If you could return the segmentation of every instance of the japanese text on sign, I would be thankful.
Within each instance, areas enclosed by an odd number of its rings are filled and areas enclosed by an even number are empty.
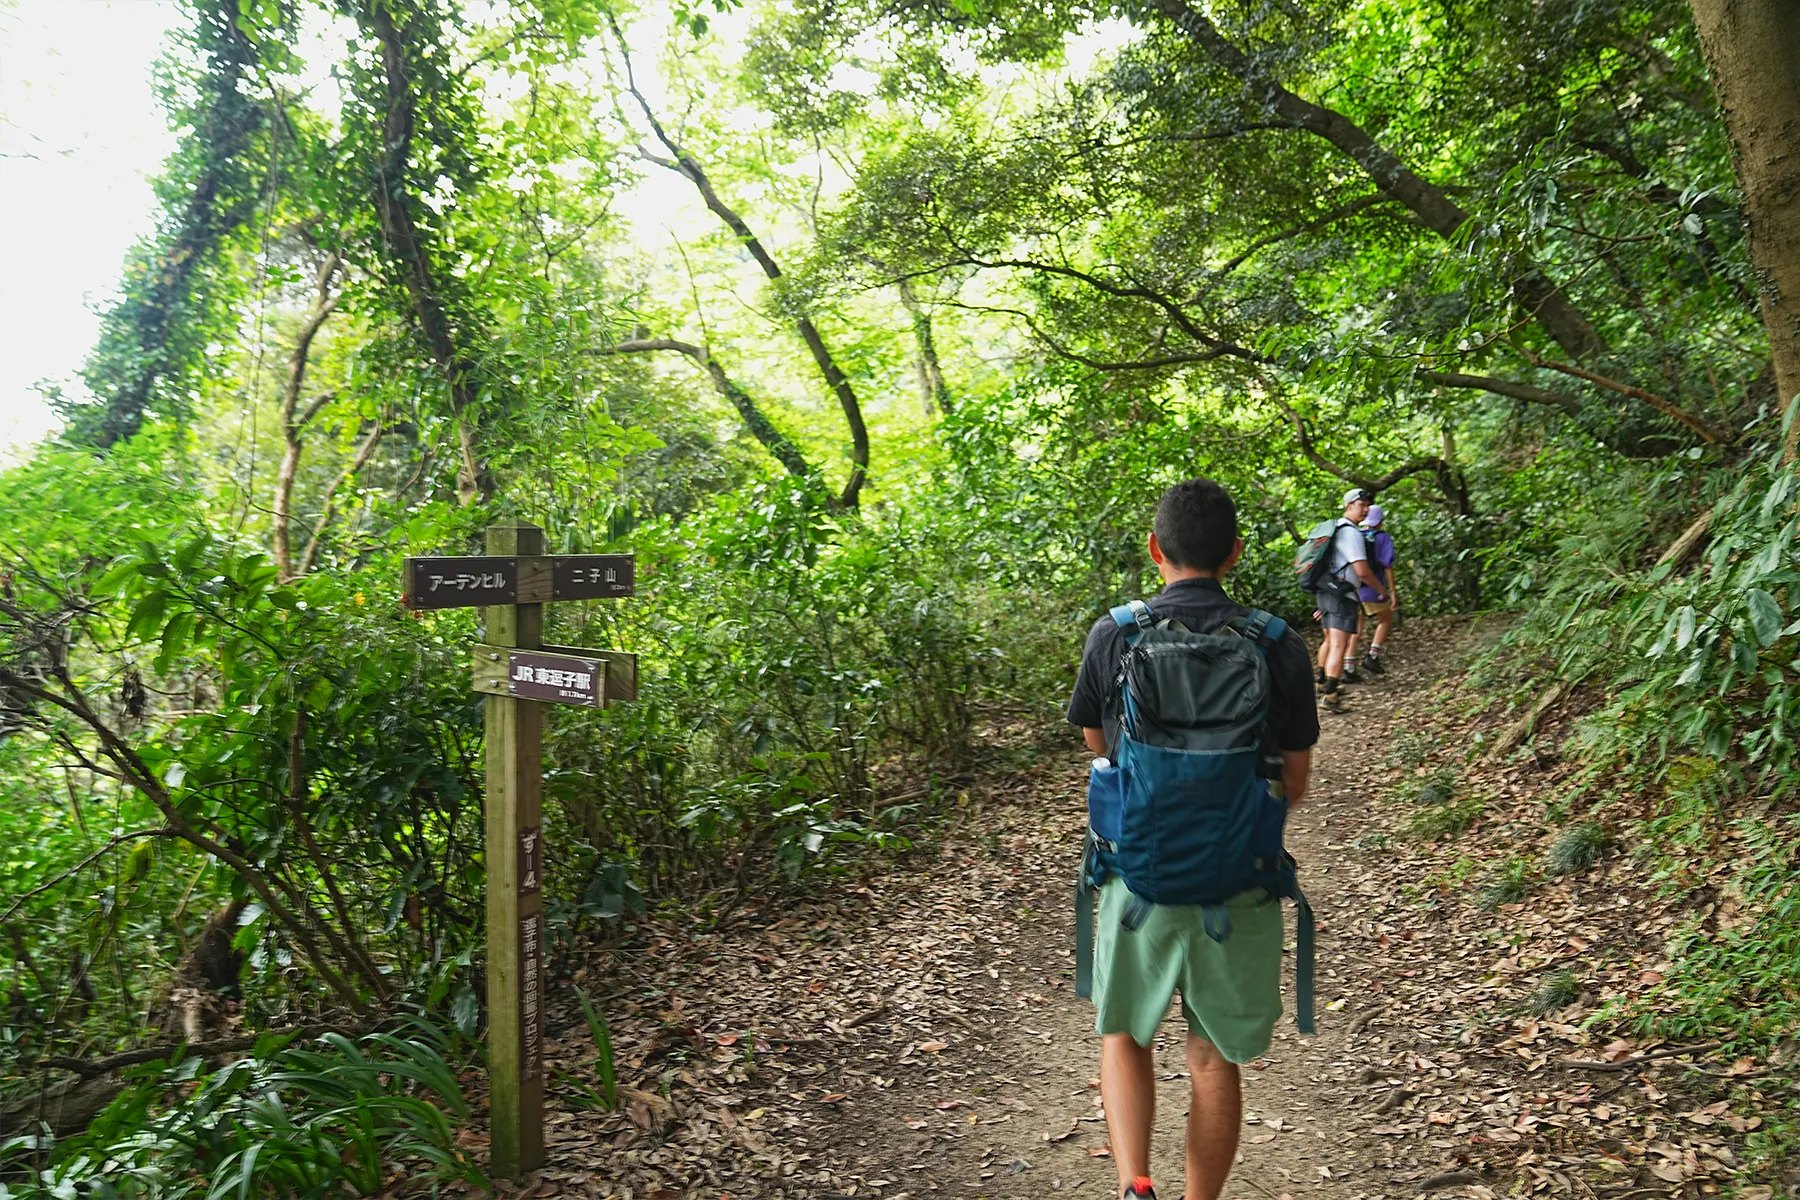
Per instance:
[[[635,559],[630,555],[575,555],[555,557],[552,561],[554,598],[562,600],[615,598],[635,594]]]
[[[533,666],[523,663],[513,663],[513,679],[517,682],[538,684],[560,689],[572,689],[585,693],[591,688],[594,676],[592,672],[566,670],[541,666]]]
[[[454,575],[432,574],[428,576],[428,592],[435,593],[441,588],[450,588],[460,592],[471,589],[484,590],[491,590],[508,586],[504,571],[476,574],[466,572]]]
[[[602,706],[605,698],[605,664],[601,661],[543,652],[516,650],[508,652],[505,681],[507,694],[520,698],[592,707]]]
[[[466,557],[409,557],[406,561],[404,584],[404,601],[408,607],[416,609],[439,609],[516,603],[521,581],[516,558],[507,556],[470,556]]]
[[[540,914],[534,913],[522,917],[520,921],[521,1009],[521,1066],[523,1079],[534,1079],[541,1073],[542,1053],[541,1008],[541,974],[542,948],[540,932]]]
[[[521,895],[538,892],[541,885],[542,840],[541,831],[537,826],[519,830],[520,859],[519,864],[518,890]]]

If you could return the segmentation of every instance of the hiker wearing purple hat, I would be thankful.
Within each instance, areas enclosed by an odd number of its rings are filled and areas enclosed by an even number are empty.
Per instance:
[[[1323,577],[1315,594],[1318,607],[1315,616],[1323,626],[1324,636],[1319,653],[1317,679],[1322,695],[1321,704],[1329,713],[1344,711],[1340,689],[1343,679],[1345,652],[1360,623],[1361,611],[1358,601],[1359,585],[1381,594],[1381,581],[1368,562],[1367,542],[1359,527],[1371,506],[1372,494],[1364,488],[1352,488],[1343,495],[1343,515],[1334,522],[1324,522],[1314,530],[1319,546],[1329,537],[1329,573]]]
[[[1385,511],[1379,504],[1371,504],[1361,524],[1366,544],[1367,562],[1383,585],[1380,589],[1363,584],[1358,591],[1362,614],[1357,631],[1350,639],[1345,658],[1345,682],[1355,682],[1358,678],[1358,643],[1370,619],[1375,623],[1373,638],[1362,666],[1372,674],[1383,674],[1385,669],[1381,661],[1383,649],[1392,629],[1399,601],[1394,582],[1395,545],[1384,527]]]

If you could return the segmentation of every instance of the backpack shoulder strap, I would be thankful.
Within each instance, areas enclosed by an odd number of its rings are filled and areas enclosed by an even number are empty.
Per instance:
[[[1286,621],[1264,610],[1253,608],[1246,614],[1230,623],[1233,628],[1256,643],[1265,656],[1271,648],[1282,640],[1289,627]]]
[[[1141,633],[1154,627],[1155,621],[1153,614],[1148,605],[1142,600],[1132,599],[1125,604],[1110,609],[1110,615],[1118,627],[1126,631],[1127,642],[1134,644]]]

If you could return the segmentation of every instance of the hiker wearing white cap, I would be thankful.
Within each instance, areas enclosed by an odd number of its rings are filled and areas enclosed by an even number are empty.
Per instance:
[[[1330,569],[1316,595],[1318,607],[1317,614],[1325,631],[1318,661],[1318,680],[1322,688],[1322,705],[1330,712],[1342,711],[1341,689],[1346,653],[1361,616],[1358,585],[1372,588],[1385,600],[1381,582],[1369,564],[1365,539],[1358,526],[1367,514],[1373,499],[1367,490],[1355,487],[1344,494],[1342,516],[1336,521],[1332,536]]]
[[[1386,514],[1381,505],[1372,504],[1361,523],[1369,564],[1384,586],[1380,589],[1362,585],[1359,590],[1362,618],[1356,633],[1352,635],[1346,652],[1344,677],[1346,682],[1357,681],[1358,643],[1369,621],[1375,624],[1373,638],[1362,666],[1373,675],[1385,673],[1381,655],[1392,629],[1399,602],[1393,574],[1396,552],[1392,538],[1383,527]]]

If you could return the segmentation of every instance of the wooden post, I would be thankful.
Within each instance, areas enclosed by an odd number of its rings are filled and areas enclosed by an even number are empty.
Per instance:
[[[541,824],[543,704],[538,701],[491,694],[485,698],[488,1042],[492,1173],[499,1178],[516,1179],[541,1167],[544,1161],[542,1031],[544,1001]],[[491,605],[482,609],[487,644],[533,650],[542,645],[542,604]],[[540,527],[518,521],[488,527],[485,550],[489,556],[542,555],[544,538]]]

